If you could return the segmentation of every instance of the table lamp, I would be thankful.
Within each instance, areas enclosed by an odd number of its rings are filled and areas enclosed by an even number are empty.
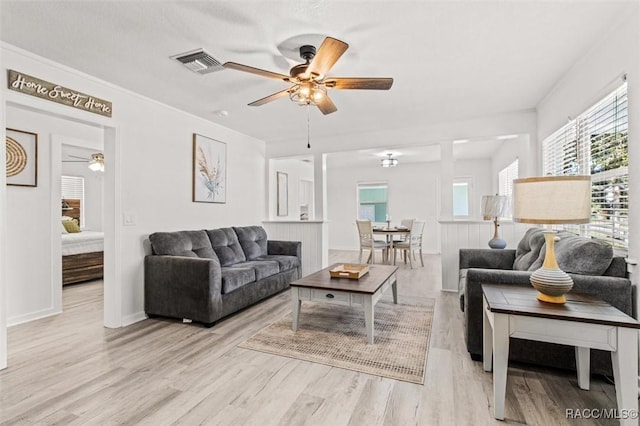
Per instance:
[[[589,222],[591,214],[591,176],[547,176],[518,179],[514,180],[513,192],[514,196],[513,219],[516,222],[547,225],[560,224],[580,224]],[[573,286],[573,281],[570,276],[560,269],[556,260],[554,246],[556,232],[547,227],[544,232],[546,248],[543,266],[534,272],[530,278],[531,285],[539,292],[537,299],[545,302],[556,303],[565,303],[566,299],[564,295],[570,291]]]
[[[499,226],[499,218],[505,216],[509,205],[509,198],[505,196],[496,195],[482,196],[482,215],[485,221],[493,219],[494,225],[494,234],[492,239],[488,243],[489,247],[493,249],[504,249],[506,246],[506,242],[500,238],[498,230]]]

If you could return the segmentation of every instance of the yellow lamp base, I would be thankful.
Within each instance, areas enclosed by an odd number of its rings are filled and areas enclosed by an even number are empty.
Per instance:
[[[558,296],[551,296],[538,292],[537,299],[541,301],[551,303],[562,304],[566,303],[566,299],[564,295]]]

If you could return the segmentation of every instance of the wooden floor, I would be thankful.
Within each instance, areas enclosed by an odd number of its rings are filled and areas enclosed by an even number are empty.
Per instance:
[[[565,409],[616,408],[614,387],[594,377],[590,391],[579,390],[574,375],[519,366],[509,368],[505,423],[492,418],[492,377],[483,371],[481,363],[472,361],[465,350],[462,334],[462,318],[456,294],[440,291],[440,260],[438,256],[425,256],[425,267],[412,270],[402,264],[399,274],[399,303],[421,304],[434,297],[436,304],[424,386],[237,348],[238,344],[290,311],[290,295],[285,292],[240,313],[209,329],[177,321],[149,319],[121,329],[111,330],[102,327],[102,281],[64,287],[64,314],[9,328],[9,368],[0,372],[0,424],[13,425],[145,424],[150,425],[180,424],[259,425],[486,425],[501,424],[557,425],[617,424],[617,423],[565,420]],[[357,262],[357,252],[331,252],[331,261]]]

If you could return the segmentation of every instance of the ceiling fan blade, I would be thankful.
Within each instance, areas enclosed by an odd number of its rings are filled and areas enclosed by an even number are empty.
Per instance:
[[[333,77],[326,80],[324,83],[326,87],[337,89],[358,89],[381,90],[389,90],[393,83],[393,78],[359,78],[355,77],[353,78]]]
[[[223,64],[224,68],[234,69],[240,71],[246,72],[257,75],[265,77],[278,79],[286,81],[289,81],[289,76],[261,69],[245,65],[232,62],[227,62]]]
[[[323,114],[326,115],[337,111],[337,108],[331,99],[326,95],[322,97],[322,99],[318,102],[316,102],[316,105]]]
[[[91,160],[90,159],[85,157],[78,156],[70,154],[68,154],[68,158],[69,157],[75,158],[87,161]]]
[[[309,75],[313,74],[318,75],[323,78],[348,48],[348,44],[332,37],[326,37],[309,66],[306,72]]]
[[[289,91],[292,89],[288,89],[281,91],[255,101],[247,105],[252,106],[260,106],[285,96],[289,95]]]

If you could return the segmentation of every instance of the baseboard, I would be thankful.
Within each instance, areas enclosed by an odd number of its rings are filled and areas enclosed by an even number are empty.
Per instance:
[[[128,315],[122,318],[122,326],[124,327],[135,323],[143,320],[147,319],[147,316],[144,311],[141,311],[130,315]]]
[[[35,320],[48,317],[62,313],[60,310],[55,310],[52,308],[42,310],[25,314],[15,317],[11,318],[7,318],[7,327],[9,327],[21,324]]]

